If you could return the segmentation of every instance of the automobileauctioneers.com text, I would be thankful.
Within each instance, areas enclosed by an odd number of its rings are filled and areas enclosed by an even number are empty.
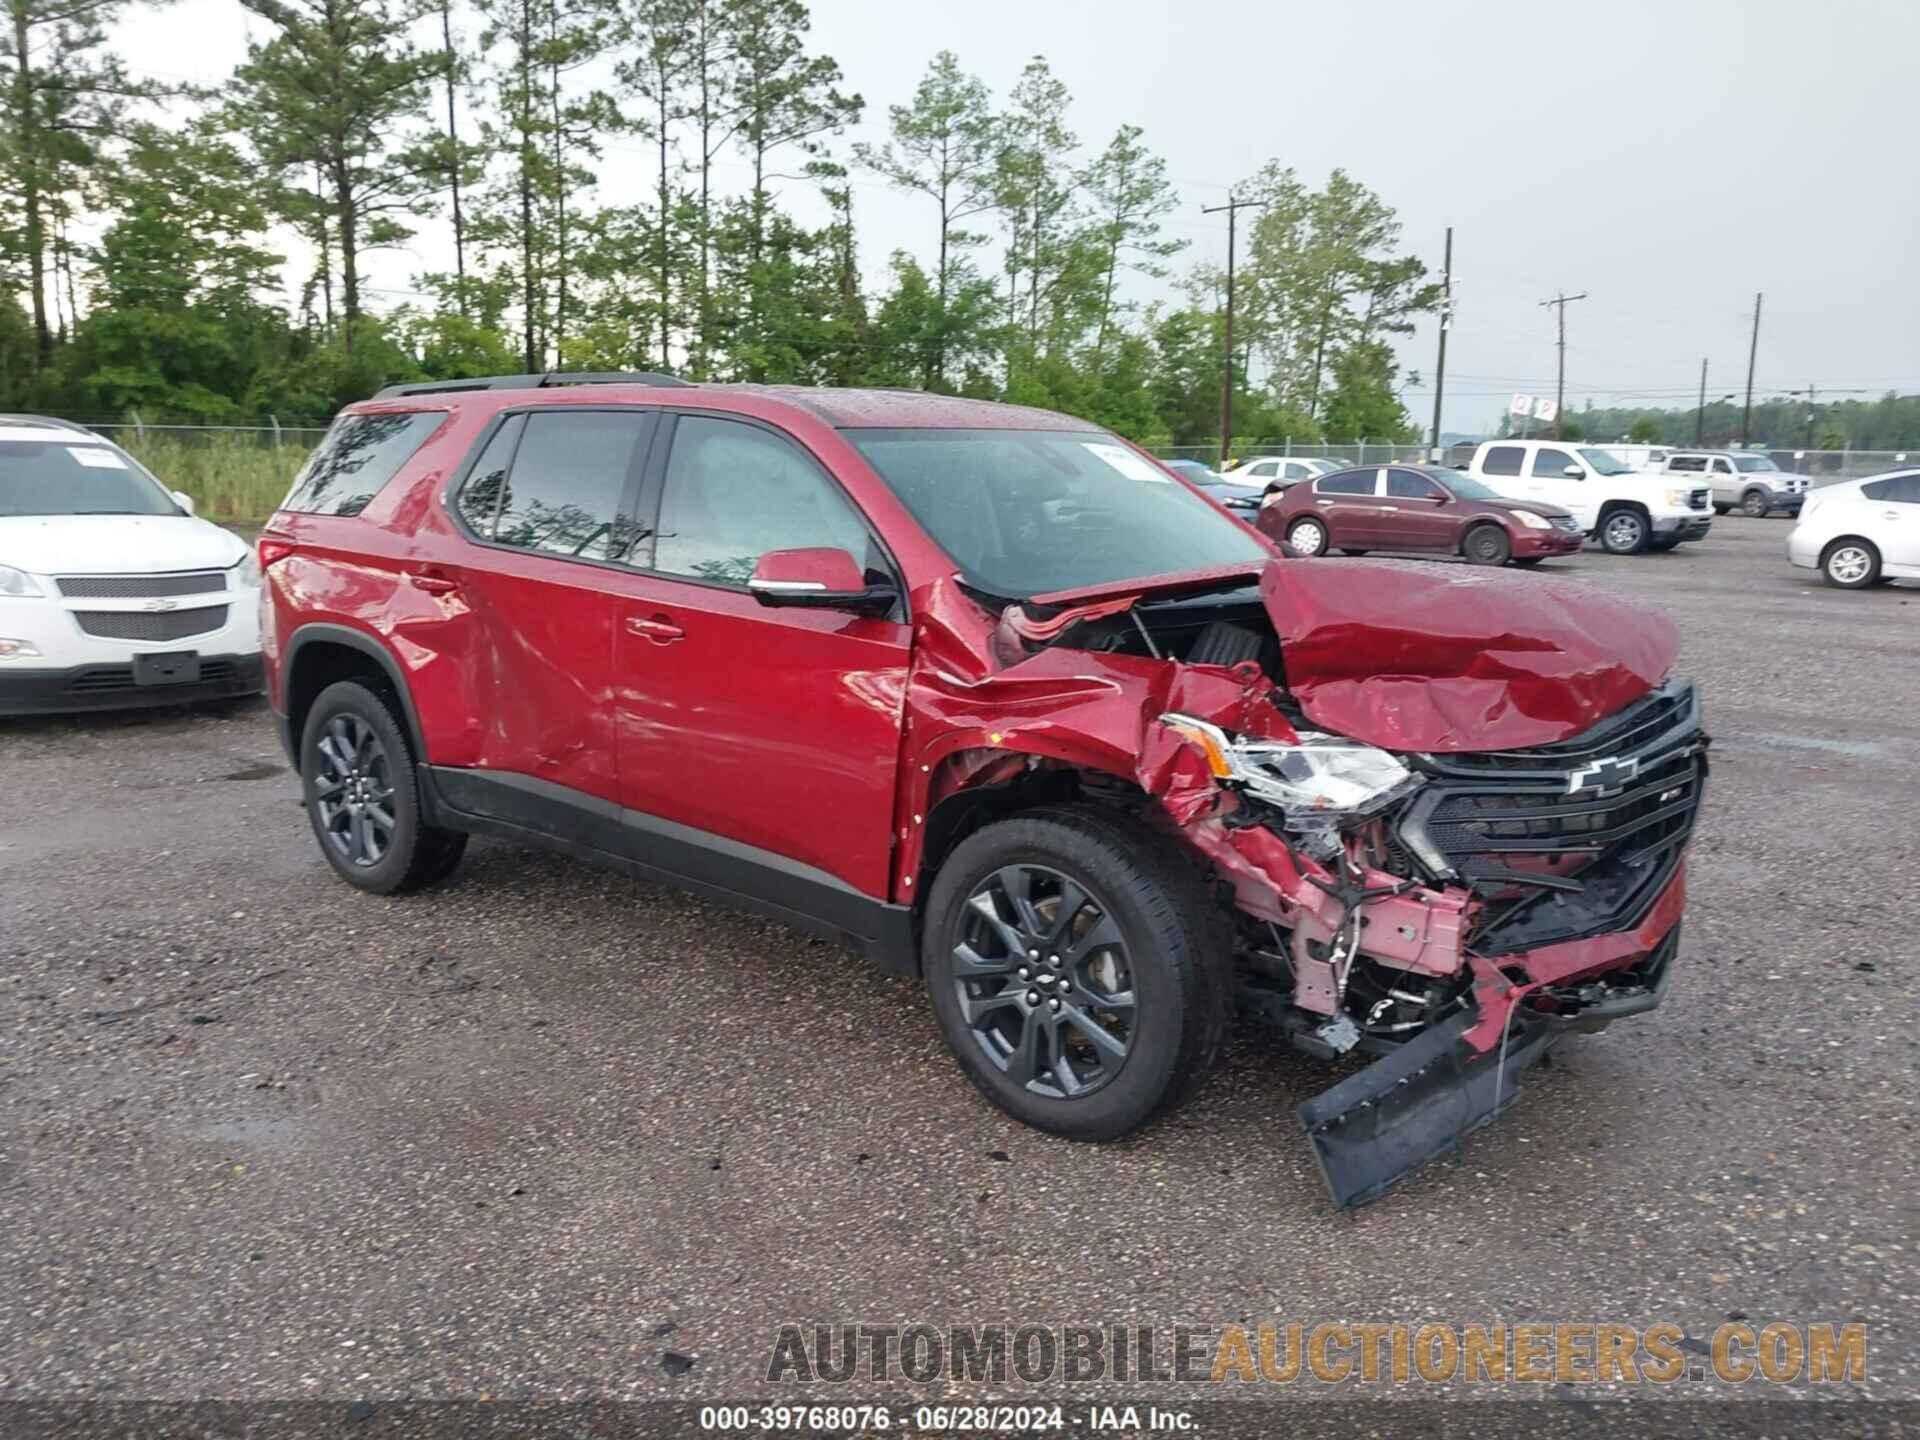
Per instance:
[[[1631,1325],[1574,1322],[1451,1326],[1393,1323],[1131,1326],[793,1324],[781,1327],[765,1373],[769,1382],[934,1384],[961,1381],[1042,1385],[1085,1384],[1221,1383],[1228,1386],[1310,1383],[1666,1383],[1707,1379],[1729,1384],[1856,1383],[1866,1379],[1866,1335],[1861,1324],[1727,1323],[1696,1339],[1678,1324]]]

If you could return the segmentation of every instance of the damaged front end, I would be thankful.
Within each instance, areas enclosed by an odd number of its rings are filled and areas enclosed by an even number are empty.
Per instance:
[[[1335,1205],[1362,1204],[1498,1115],[1516,1096],[1522,1076],[1566,1032],[1596,1029],[1659,1004],[1677,945],[1685,891],[1684,852],[1706,781],[1706,745],[1693,686],[1665,679],[1674,651],[1671,627],[1657,617],[1527,582],[1528,627],[1514,627],[1509,588],[1415,578],[1394,567],[1278,564],[1260,576],[1257,607],[1245,578],[1213,581],[1170,596],[1077,596],[1008,610],[998,632],[1005,659],[1071,646],[1110,657],[1142,656],[1172,673],[1153,692],[1167,703],[1142,720],[1135,751],[1137,781],[1230,893],[1238,918],[1241,1006],[1277,1026],[1297,1048],[1330,1061],[1363,1054],[1375,1060],[1299,1108]],[[1321,577],[1348,571],[1337,606]],[[1409,625],[1408,598],[1427,601]]]

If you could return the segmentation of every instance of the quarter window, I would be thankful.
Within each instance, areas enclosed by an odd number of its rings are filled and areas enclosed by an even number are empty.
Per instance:
[[[359,515],[446,418],[445,411],[351,415],[337,421],[302,468],[281,508],[293,512],[348,516]]]
[[[662,491],[653,567],[661,572],[744,586],[762,554],[776,549],[843,548],[864,564],[869,538],[865,522],[820,468],[793,443],[752,425],[707,417],[682,416],[678,421]]]
[[[1584,468],[1578,466],[1572,455],[1563,450],[1552,448],[1542,448],[1534,453],[1530,473],[1533,478],[1567,478],[1565,473],[1569,467],[1581,468],[1581,472],[1584,476]]]
[[[655,417],[637,412],[557,410],[511,418],[497,430],[462,488],[458,503],[463,517],[481,538],[506,546],[593,560],[620,560],[635,537],[635,529],[623,512],[623,501],[637,475]]]
[[[1520,475],[1522,461],[1526,451],[1520,446],[1496,446],[1489,449],[1482,466],[1482,473],[1486,475],[1516,477]]]

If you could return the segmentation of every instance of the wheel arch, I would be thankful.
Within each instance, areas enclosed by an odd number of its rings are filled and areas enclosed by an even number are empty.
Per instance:
[[[285,739],[297,767],[299,742],[311,704],[328,685],[344,680],[371,680],[397,702],[417,764],[427,760],[421,726],[400,664],[377,638],[350,627],[316,621],[298,628],[287,642],[284,665]]]
[[[1462,530],[1455,553],[1466,555],[1468,545],[1475,534],[1483,530],[1490,529],[1500,532],[1511,546],[1513,535],[1506,525],[1491,516],[1482,515],[1469,520]]]

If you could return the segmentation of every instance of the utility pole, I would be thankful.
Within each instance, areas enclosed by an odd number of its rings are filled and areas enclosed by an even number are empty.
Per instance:
[[[1706,392],[1708,369],[1708,358],[1702,357],[1698,407],[1696,417],[1696,428],[1695,445],[1698,447],[1704,444],[1704,410],[1706,402]]]
[[[1561,437],[1562,417],[1564,406],[1565,306],[1571,302],[1587,298],[1587,291],[1570,296],[1560,291],[1556,297],[1540,302],[1541,307],[1553,306],[1557,308],[1558,336],[1557,342],[1558,360],[1558,370],[1556,392],[1556,406],[1553,424],[1552,438],[1557,440]]]
[[[1740,439],[1741,448],[1745,448],[1749,442],[1750,424],[1755,363],[1757,355],[1757,342],[1763,294],[1757,291],[1755,301],[1746,388]]]
[[[1443,293],[1440,310],[1438,349],[1435,377],[1435,398],[1429,458],[1436,461],[1441,457],[1439,453],[1447,339],[1452,317],[1451,290],[1451,271],[1452,227],[1448,226],[1446,233],[1443,267]]]
[[[1223,368],[1221,399],[1221,429],[1219,455],[1220,467],[1224,469],[1229,457],[1232,434],[1233,340],[1235,254],[1237,210],[1241,208],[1264,206],[1266,202],[1234,199],[1232,195],[1224,206],[1203,207],[1202,214],[1225,212],[1229,217],[1224,323]]]

